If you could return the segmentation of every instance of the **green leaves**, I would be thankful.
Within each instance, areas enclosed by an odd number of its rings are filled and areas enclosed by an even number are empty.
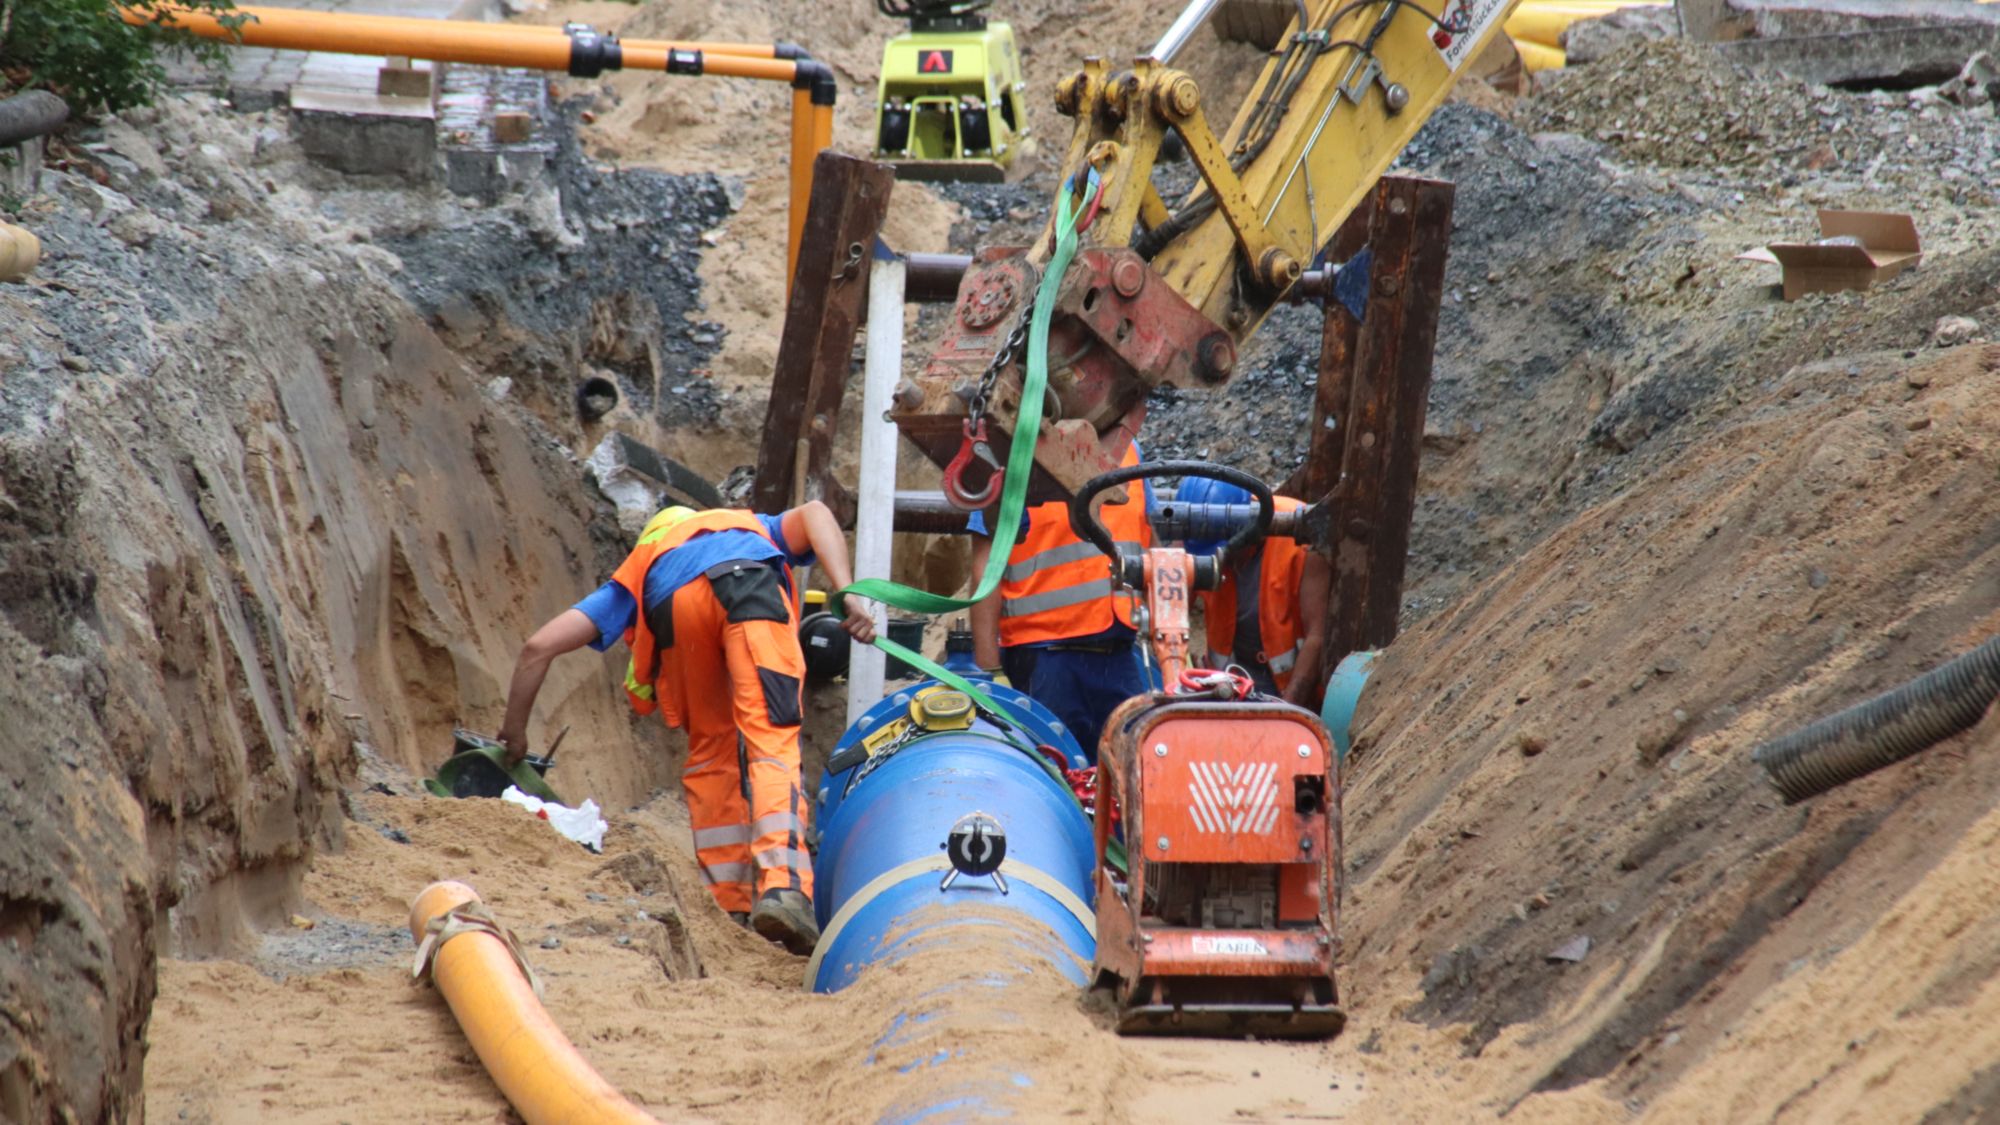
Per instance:
[[[228,17],[234,0],[185,0],[174,6],[159,0],[137,0],[123,6],[111,0],[0,0],[0,71],[26,71],[26,85],[47,87],[64,96],[78,112],[116,110],[152,102],[166,74],[159,60],[163,53],[184,53],[213,65],[229,50],[223,44],[198,38],[172,25],[171,7],[182,6],[220,16],[227,22],[240,22],[243,17]],[[120,11],[129,11],[150,22],[128,23]]]

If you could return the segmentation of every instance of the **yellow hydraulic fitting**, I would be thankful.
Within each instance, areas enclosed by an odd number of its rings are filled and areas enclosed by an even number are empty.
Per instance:
[[[1301,275],[1301,266],[1298,260],[1280,248],[1273,247],[1266,250],[1259,260],[1258,269],[1262,281],[1268,286],[1281,289],[1295,283]]]

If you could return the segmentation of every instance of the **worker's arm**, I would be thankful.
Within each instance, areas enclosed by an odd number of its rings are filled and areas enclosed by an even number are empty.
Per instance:
[[[1328,607],[1332,576],[1331,564],[1317,552],[1305,553],[1297,605],[1305,632],[1299,644],[1298,658],[1284,694],[1288,702],[1310,708],[1316,704],[1326,677],[1323,667],[1328,619]]]
[[[529,751],[526,727],[551,662],[558,656],[586,646],[599,638],[598,626],[588,616],[576,609],[569,609],[546,623],[527,640],[518,657],[510,683],[507,707],[499,739],[507,748],[506,760],[510,766],[524,759]]]
[[[974,647],[973,654],[975,662],[983,669],[995,673],[1002,665],[999,642],[999,625],[1001,614],[1001,594],[997,587],[991,594],[970,606],[969,615]],[[991,539],[976,534],[973,538],[970,567],[975,586],[986,571],[991,553]]]
[[[787,550],[794,554],[802,554],[809,548],[835,590],[843,589],[853,582],[846,537],[830,509],[820,501],[815,500],[783,513],[781,525]],[[855,638],[865,643],[873,642],[875,633],[872,605],[860,597],[849,595],[844,598],[847,613],[842,627]]]

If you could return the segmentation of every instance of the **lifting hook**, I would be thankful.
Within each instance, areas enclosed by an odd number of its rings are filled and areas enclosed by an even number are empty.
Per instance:
[[[963,424],[964,439],[959,450],[944,470],[942,485],[945,498],[955,508],[965,511],[981,510],[991,503],[1001,489],[1006,471],[994,454],[988,442],[985,418],[967,419]],[[983,487],[978,492],[967,492],[962,479],[967,466],[975,459],[983,463],[990,472]]]

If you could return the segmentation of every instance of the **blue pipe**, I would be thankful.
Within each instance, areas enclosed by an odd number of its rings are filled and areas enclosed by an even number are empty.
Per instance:
[[[869,965],[896,960],[942,935],[935,931],[963,925],[1002,926],[1019,931],[1014,947],[1082,985],[1094,953],[1092,828],[1065,782],[1036,745],[1053,746],[1073,768],[1086,764],[1080,747],[1048,710],[1014,689],[989,685],[997,701],[1023,720],[1018,729],[981,713],[968,729],[927,732],[919,728],[866,761],[825,776],[818,794],[815,888],[822,937],[808,970],[808,986],[819,993],[844,989]],[[991,817],[1005,834],[1006,852],[998,878],[962,875],[941,890],[951,865],[942,846],[956,823],[974,812]],[[834,757],[881,727],[908,716],[911,701],[929,682],[888,696],[848,730],[834,750]]]
[[[1321,720],[1334,737],[1337,758],[1344,761],[1352,745],[1352,725],[1355,711],[1374,664],[1381,654],[1379,650],[1364,650],[1351,653],[1342,660],[1333,673],[1324,696]]]
[[[869,971],[907,960],[919,975],[943,958],[952,965],[943,982],[911,998],[877,1039],[864,1064],[883,1067],[883,1081],[920,1070],[929,1076],[885,1108],[879,1120],[904,1125],[1021,1117],[1017,1103],[1035,1083],[1007,1053],[981,1050],[989,1037],[1010,1027],[1031,1028],[1039,1021],[1032,998],[1087,983],[1095,948],[1093,834],[1077,800],[1044,750],[1052,748],[1071,769],[1088,764],[1080,746],[1051,712],[1019,691],[996,684],[981,684],[1019,725],[978,713],[963,730],[927,729],[916,722],[885,735],[885,729],[910,720],[913,699],[936,682],[926,682],[886,697],[845,732],[830,761],[841,764],[871,735],[890,739],[865,760],[827,773],[817,794],[815,884],[822,936],[807,969],[807,987],[822,993],[846,988]],[[971,814],[984,814],[1003,830],[1007,847],[996,878],[959,872],[948,888],[942,884],[954,871],[944,845],[956,825]]]

